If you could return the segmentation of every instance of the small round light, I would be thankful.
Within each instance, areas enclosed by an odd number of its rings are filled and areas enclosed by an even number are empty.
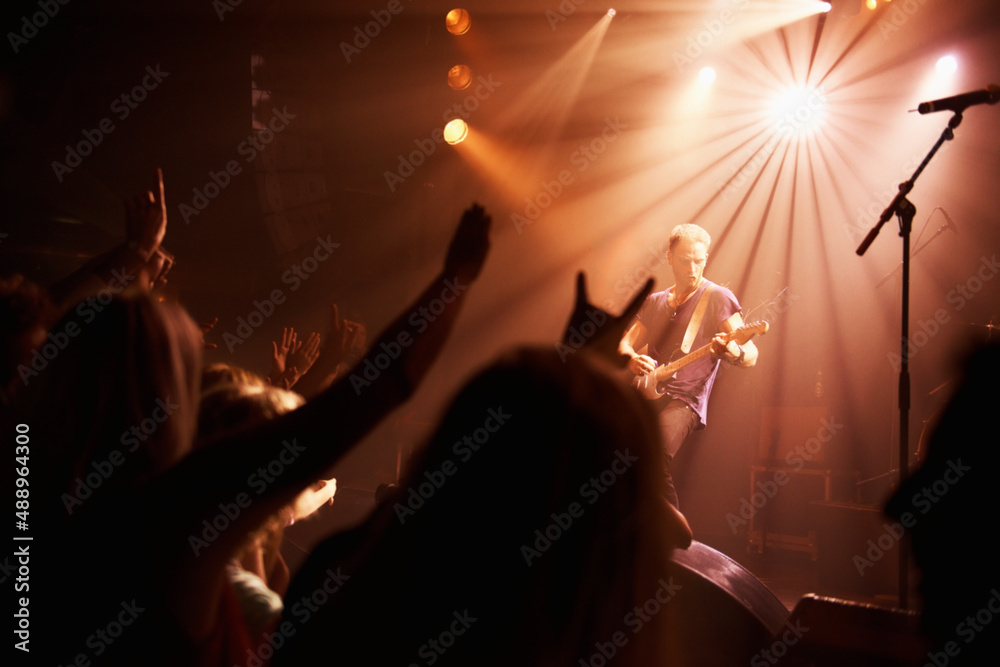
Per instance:
[[[877,5],[877,0],[866,0],[866,5],[869,10],[873,10],[876,9]]]
[[[467,137],[469,130],[467,123],[458,117],[446,124],[443,131],[443,135],[446,142],[451,145],[456,145],[462,142]]]
[[[462,90],[466,88],[471,84],[472,78],[472,73],[470,68],[465,65],[455,65],[448,71],[448,85],[455,90]]]
[[[711,67],[705,67],[700,70],[699,75],[699,80],[702,84],[707,85],[713,82],[716,78],[716,71]]]
[[[607,12],[607,16],[613,18],[616,14],[616,10],[613,8],[609,8]]]
[[[471,17],[468,11],[464,9],[453,9],[448,12],[446,16],[446,27],[449,33],[456,35],[461,35],[467,33],[471,26]]]
[[[957,59],[953,56],[947,55],[942,57],[937,61],[936,68],[939,73],[944,74],[952,74],[957,71],[958,66]]]
[[[832,4],[829,2],[821,2],[820,5],[820,11],[823,13],[827,13],[831,11],[832,9]]]

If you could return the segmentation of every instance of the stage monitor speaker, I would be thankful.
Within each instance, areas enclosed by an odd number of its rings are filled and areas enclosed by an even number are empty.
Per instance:
[[[920,633],[918,616],[915,612],[858,603],[841,599],[821,597],[809,594],[803,597],[792,611],[786,630],[777,637],[768,657],[773,659],[760,664],[778,664],[788,667],[840,667],[847,665],[854,667],[919,667],[927,664],[929,645]]]

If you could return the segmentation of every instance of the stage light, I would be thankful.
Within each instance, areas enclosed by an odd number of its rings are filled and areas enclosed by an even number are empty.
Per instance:
[[[820,2],[820,12],[824,13],[828,13],[832,10],[833,6],[830,2]]]
[[[607,16],[613,18],[616,14],[616,10],[613,8],[609,8],[607,12]]]
[[[459,117],[446,124],[443,131],[443,135],[446,142],[451,145],[456,145],[462,142],[467,137],[469,130],[467,123]]]
[[[823,10],[829,12],[831,16],[840,19],[846,19],[857,16],[867,1],[868,0],[834,0],[831,2],[824,2],[820,4],[829,5],[830,8]]]
[[[462,90],[466,88],[471,84],[472,78],[472,73],[470,68],[465,65],[455,65],[448,71],[448,85],[455,90]]]
[[[802,132],[814,130],[821,122],[826,102],[820,92],[812,88],[801,87],[788,90],[779,98],[775,107],[775,119],[778,131],[787,133],[798,134]]]
[[[937,62],[936,67],[937,72],[941,74],[948,75],[952,74],[957,71],[958,64],[956,57],[949,55],[941,57]]]
[[[716,78],[716,71],[711,67],[703,67],[699,73],[699,80],[703,85],[707,85],[712,83]]]
[[[453,9],[448,12],[446,16],[446,27],[449,33],[456,35],[461,35],[467,33],[471,26],[471,18],[468,11],[464,9]]]
[[[877,0],[866,0],[866,5],[869,10],[875,10],[877,6]]]

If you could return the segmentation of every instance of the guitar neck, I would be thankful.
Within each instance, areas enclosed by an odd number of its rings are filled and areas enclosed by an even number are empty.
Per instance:
[[[675,361],[665,365],[657,367],[655,371],[658,381],[666,380],[684,367],[703,358],[711,353],[711,343],[708,343],[683,357]]]
[[[664,392],[657,389],[658,383],[666,381],[684,367],[703,358],[712,353],[712,342],[709,343],[691,352],[678,360],[657,367],[651,374],[635,378],[641,382],[636,386],[646,398],[655,399],[659,398]],[[728,334],[718,334],[719,338],[727,344],[732,341],[736,341],[740,345],[744,344],[757,334],[764,335],[769,329],[769,324],[765,321],[759,321],[752,324],[746,325]]]

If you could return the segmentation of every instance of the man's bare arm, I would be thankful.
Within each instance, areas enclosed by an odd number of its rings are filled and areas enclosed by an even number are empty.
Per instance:
[[[657,362],[647,355],[639,354],[637,350],[641,349],[646,345],[648,332],[642,322],[636,321],[624,335],[619,345],[619,352],[629,357],[628,368],[635,375],[646,375],[655,369]]]
[[[744,368],[754,367],[758,357],[758,351],[753,341],[748,341],[741,346],[734,339],[725,344],[719,336],[713,339],[713,351],[724,358],[733,365]],[[743,322],[741,313],[736,313],[722,323],[723,333],[731,333],[743,326]]]

